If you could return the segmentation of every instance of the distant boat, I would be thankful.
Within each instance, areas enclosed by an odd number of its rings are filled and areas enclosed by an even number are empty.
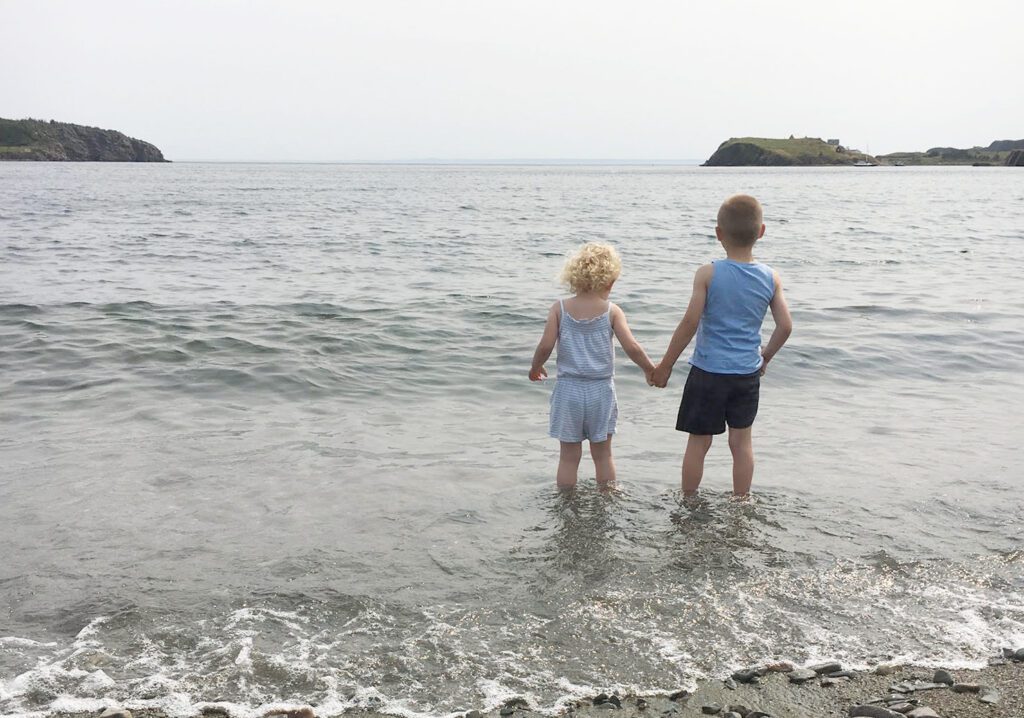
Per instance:
[[[852,166],[859,167],[863,167],[878,166],[878,162],[871,162],[864,160],[858,160],[852,164]]]

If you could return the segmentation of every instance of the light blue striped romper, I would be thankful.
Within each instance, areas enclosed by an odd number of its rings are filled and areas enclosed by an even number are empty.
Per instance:
[[[564,303],[560,302],[560,314],[557,359],[557,380],[551,396],[549,431],[550,436],[564,442],[580,442],[586,439],[593,442],[603,442],[616,432],[617,407],[614,383],[614,354],[610,313],[610,307],[600,316],[585,320],[576,320],[565,310]]]

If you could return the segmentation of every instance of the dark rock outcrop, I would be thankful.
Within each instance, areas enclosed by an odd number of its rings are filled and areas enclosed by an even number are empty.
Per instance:
[[[155,146],[147,142],[126,136],[122,132],[53,121],[29,120],[10,120],[0,118],[0,160],[73,161],[148,162],[165,162],[162,152]]]
[[[1002,140],[994,141],[989,145],[987,149],[993,151],[1024,150],[1024,139],[1018,140]]]

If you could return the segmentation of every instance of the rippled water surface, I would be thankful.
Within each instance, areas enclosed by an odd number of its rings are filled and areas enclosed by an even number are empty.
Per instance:
[[[311,702],[328,714],[357,706],[436,716],[521,695],[544,711],[597,689],[665,691],[761,658],[840,658],[855,664],[888,656],[950,665],[978,662],[1001,644],[1024,644],[1024,500],[1021,493],[1024,387],[1024,173],[1000,168],[742,169],[590,167],[438,167],[275,165],[83,165],[6,163],[0,171],[0,714],[100,706],[112,700],[189,715],[207,701],[229,701],[243,711],[274,702]],[[677,491],[683,436],[672,429],[685,369],[681,364],[667,391],[649,389],[634,365],[618,358],[620,491],[598,494],[588,467],[575,496],[554,492],[555,444],[546,435],[548,385],[530,385],[525,376],[565,251],[587,239],[611,240],[623,252],[624,274],[613,292],[647,351],[660,356],[684,307],[694,268],[719,253],[711,228],[719,201],[740,190],[764,200],[768,232],[757,253],[784,276],[797,330],[763,382],[754,502],[730,503],[728,450],[713,446],[700,505],[683,506]]]

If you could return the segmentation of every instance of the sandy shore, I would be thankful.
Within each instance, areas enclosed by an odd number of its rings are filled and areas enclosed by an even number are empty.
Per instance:
[[[803,718],[848,717],[856,706],[874,706],[855,713],[876,718],[894,718],[901,714],[882,712],[897,708],[910,718],[1024,718],[1024,663],[1011,661],[977,670],[949,670],[956,687],[934,684],[936,669],[910,666],[883,668],[884,674],[873,671],[849,671],[849,677],[827,678],[820,673],[800,684],[791,680],[791,674],[781,671],[765,671],[749,684],[734,679],[701,681],[693,693],[681,691],[671,696],[598,696],[578,703],[566,711],[565,715],[580,718],[683,718],[710,716],[737,718],[728,711],[736,711],[744,718]],[[527,706],[512,704],[487,712],[471,710],[458,715],[462,718],[527,718],[538,715]],[[257,711],[250,715],[330,718],[329,714],[320,714],[314,705],[300,710],[297,705],[291,714],[269,710]],[[216,705],[201,706],[198,715],[210,718],[249,718],[228,713]],[[133,711],[133,718],[168,718],[163,712],[142,709]],[[370,711],[352,710],[344,714],[352,718],[383,718],[383,714]],[[96,713],[56,713],[53,718],[96,718]],[[983,702],[982,697],[995,703]]]

